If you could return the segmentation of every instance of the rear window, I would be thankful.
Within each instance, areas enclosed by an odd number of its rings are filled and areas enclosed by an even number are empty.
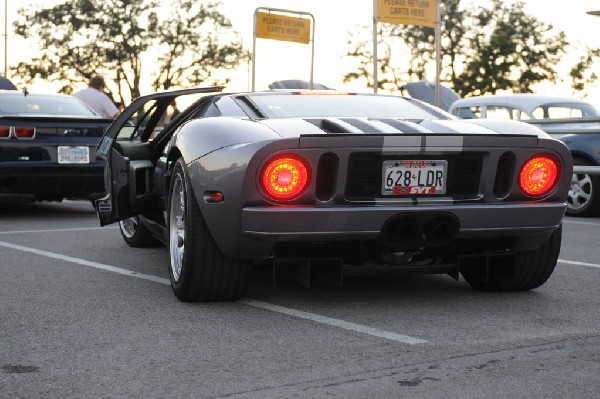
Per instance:
[[[33,115],[37,115],[84,116],[98,116],[78,99],[74,97],[65,96],[24,95],[21,93],[0,95],[0,115],[6,116]]]
[[[272,95],[250,95],[251,100],[270,118],[280,118],[313,117],[317,118],[328,117],[360,117],[418,119],[440,118],[428,112],[423,108],[416,105],[412,102],[401,97],[369,95],[319,94],[274,94]]]

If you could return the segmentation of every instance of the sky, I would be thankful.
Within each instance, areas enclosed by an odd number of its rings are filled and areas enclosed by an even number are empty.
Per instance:
[[[342,77],[348,70],[348,59],[344,57],[349,32],[355,30],[358,25],[372,25],[373,0],[222,0],[221,10],[231,21],[235,30],[241,34],[246,48],[252,50],[253,22],[254,11],[258,6],[308,12],[315,17],[315,42],[314,81],[342,90],[369,91],[363,84],[342,84]],[[592,47],[600,47],[600,17],[587,15],[587,11],[600,10],[600,0],[572,0],[568,2],[556,0],[524,0],[526,10],[542,21],[554,25],[555,29],[564,31],[571,42]],[[302,44],[262,39],[256,39],[256,90],[266,89],[271,81],[283,79],[309,79],[311,46]],[[37,49],[19,42],[9,31],[8,40],[8,62],[9,66],[26,59]],[[8,7],[9,29],[11,21],[15,19],[17,9],[28,4],[41,5],[47,7],[62,2],[62,0],[5,0]],[[250,89],[251,65],[242,65],[226,89],[233,91]],[[573,96],[569,84],[549,84],[536,85],[536,90],[539,94]],[[600,82],[587,89],[587,100],[600,107]],[[565,75],[576,59],[567,55],[565,64],[557,67],[559,73]],[[4,64],[4,41],[2,41],[0,58],[2,69]],[[4,27],[4,6],[0,12],[2,29]],[[475,4],[490,4],[483,0],[471,0]],[[595,65],[596,75],[600,75],[600,65]],[[49,90],[49,85],[42,86],[37,90]],[[428,80],[434,80],[435,76],[429,76]]]

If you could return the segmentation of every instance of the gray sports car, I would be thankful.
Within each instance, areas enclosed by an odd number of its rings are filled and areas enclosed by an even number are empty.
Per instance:
[[[306,273],[373,271],[398,271],[448,274],[458,279],[460,273],[473,288],[485,291],[529,290],[541,286],[555,269],[561,241],[561,224],[572,174],[572,157],[566,146],[534,126],[519,122],[483,120],[462,121],[418,100],[394,96],[302,91],[224,94],[217,88],[201,88],[153,94],[136,99],[112,124],[97,148],[97,154],[106,160],[105,181],[107,196],[95,202],[101,225],[119,222],[124,239],[131,246],[147,246],[159,241],[167,245],[170,251],[169,274],[175,295],[182,301],[232,300],[244,295],[252,265],[270,263],[281,277],[287,273]],[[168,107],[176,100],[178,104],[192,104],[169,122]]]

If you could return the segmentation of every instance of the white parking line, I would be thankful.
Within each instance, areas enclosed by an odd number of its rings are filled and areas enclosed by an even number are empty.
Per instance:
[[[374,336],[396,341],[412,345],[428,342],[421,339],[374,328],[324,316],[316,314],[298,310],[253,300],[246,299],[239,302],[252,306],[292,316],[313,321],[318,323],[325,324]]]
[[[592,267],[596,268],[600,268],[600,264],[595,264],[583,262],[573,261],[568,260],[558,259],[558,262],[568,264],[580,266]]]
[[[77,258],[51,252],[23,246],[1,241],[0,242],[0,246],[13,249],[35,254],[82,265],[129,276],[169,285],[170,283],[169,279],[161,278],[156,276],[139,273],[133,271],[112,266]]]
[[[563,219],[563,223],[575,224],[584,225],[596,226],[600,226],[600,223],[592,222],[588,221],[584,221],[566,220]]]
[[[316,314],[302,311],[258,301],[247,299],[238,302],[254,307],[272,311],[315,322],[370,335],[412,345],[428,342],[418,338],[412,337],[353,323]],[[77,264],[129,276],[151,281],[167,285],[171,285],[169,279],[151,275],[139,273],[133,271],[91,261],[19,245],[6,242],[0,240],[0,246],[8,248]]]
[[[83,231],[99,230],[104,229],[114,229],[119,228],[116,226],[111,226],[107,227],[98,227],[76,228],[53,229],[33,230],[28,230],[8,231],[4,231],[0,232],[0,235],[25,234],[28,233],[36,233],[59,232]]]

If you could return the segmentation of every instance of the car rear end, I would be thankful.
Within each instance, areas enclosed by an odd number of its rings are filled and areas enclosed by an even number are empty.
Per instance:
[[[65,198],[97,198],[104,193],[103,174],[103,162],[95,154],[94,149],[110,121],[98,118],[43,116],[0,116],[0,200],[6,201],[21,200],[61,200]]]
[[[242,210],[242,234],[271,243],[274,250],[301,243],[323,248],[345,242],[356,248],[357,242],[374,252],[422,251],[428,249],[457,253],[467,253],[526,250],[537,247],[560,225],[566,207],[565,198],[571,173],[570,154],[562,144],[552,139],[514,135],[432,135],[300,136],[297,146],[273,151],[266,147],[253,160],[254,181],[247,181],[246,203]],[[289,196],[273,176],[269,175],[277,162],[283,163],[280,170],[291,170],[292,174],[307,175],[304,188],[292,188],[297,193]],[[294,179],[283,177],[282,184]],[[305,171],[295,172],[300,164]]]

